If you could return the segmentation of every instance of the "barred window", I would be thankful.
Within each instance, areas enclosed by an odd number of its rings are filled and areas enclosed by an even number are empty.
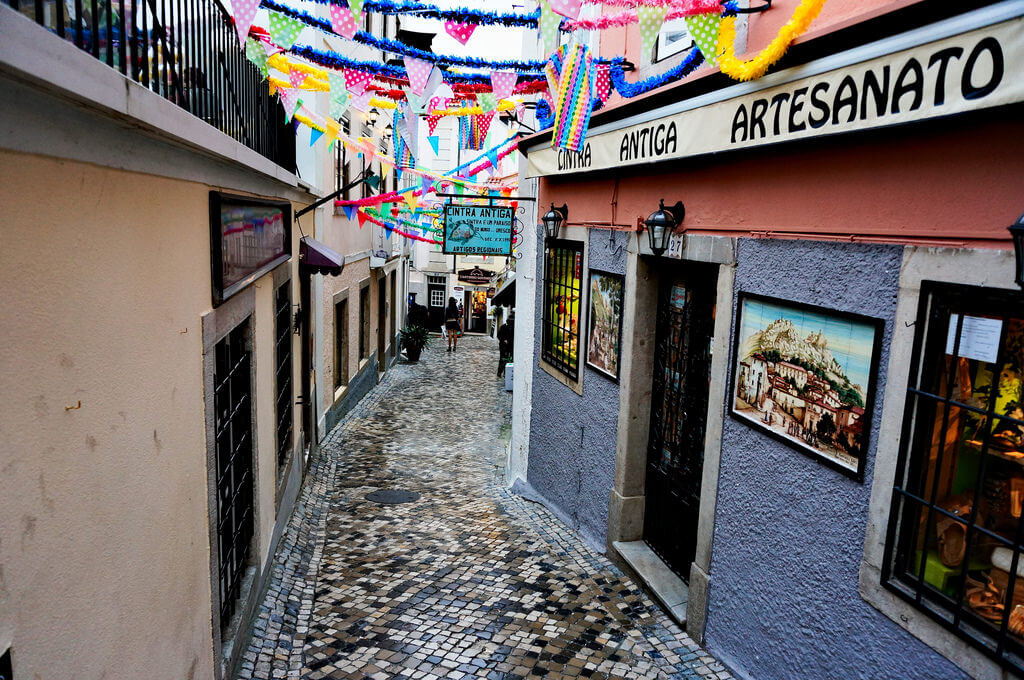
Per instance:
[[[893,496],[882,583],[1008,668],[1024,670],[1024,578],[1022,554],[1024,486],[1024,298],[1019,292],[925,282],[922,288],[900,454]]]
[[[546,243],[543,288],[544,297],[542,327],[542,356],[543,360],[575,381],[579,374],[579,346],[583,248],[582,242],[557,240],[550,240]]]

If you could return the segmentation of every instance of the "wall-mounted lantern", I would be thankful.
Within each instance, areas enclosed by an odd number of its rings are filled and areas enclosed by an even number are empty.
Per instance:
[[[651,251],[656,255],[660,255],[668,248],[671,235],[682,223],[685,215],[685,209],[683,204],[680,200],[673,206],[665,208],[663,198],[659,202],[659,209],[650,215],[644,222],[648,234]]]
[[[541,218],[547,237],[551,239],[557,238],[561,226],[567,221],[568,209],[566,204],[556,208],[552,202],[548,212]]]

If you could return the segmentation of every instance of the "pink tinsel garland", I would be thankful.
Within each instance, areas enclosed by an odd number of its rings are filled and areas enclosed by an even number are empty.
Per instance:
[[[665,20],[673,19],[708,13],[721,13],[722,7],[718,0],[676,0],[670,3],[661,2],[653,3],[644,2],[636,4],[641,5],[663,6],[668,4],[670,8]],[[571,31],[576,30],[599,30],[608,28],[626,26],[637,23],[638,19],[636,11],[627,11],[618,14],[606,15],[591,19],[585,19],[571,20],[564,23],[563,27]]]

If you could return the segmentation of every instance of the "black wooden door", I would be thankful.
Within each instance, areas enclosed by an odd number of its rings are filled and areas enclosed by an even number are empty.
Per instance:
[[[687,265],[687,275],[663,274],[659,293],[647,470],[644,540],[683,580],[688,581],[690,565],[695,555],[698,523],[715,306],[716,268]]]

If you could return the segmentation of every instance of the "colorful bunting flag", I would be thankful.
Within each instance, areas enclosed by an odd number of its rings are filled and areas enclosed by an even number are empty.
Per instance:
[[[301,102],[297,91],[291,88],[279,88],[278,93],[285,111],[286,121],[290,121]]]
[[[404,194],[403,197],[410,210],[415,210],[418,204],[418,198],[414,191],[409,191]]]
[[[550,0],[550,6],[554,12],[570,19],[578,19],[582,7],[582,0]]]
[[[436,157],[439,153],[439,136],[432,135],[427,137],[428,142],[430,145]]]
[[[652,60],[654,47],[666,16],[669,10],[668,6],[653,7],[649,6],[637,6],[638,25],[641,39],[641,57],[648,61]]]
[[[364,113],[368,113],[370,108],[370,101],[374,93],[366,91],[361,94],[351,96],[349,102],[349,106]]]
[[[464,45],[468,42],[476,27],[476,24],[469,24],[450,21],[445,21],[445,31],[452,37]]]
[[[368,218],[368,216],[361,210],[357,210],[357,217],[358,225],[361,230]]]
[[[307,76],[307,73],[296,68],[289,71],[289,80],[294,88],[300,88]]]
[[[587,45],[576,44],[569,49],[562,69],[558,95],[554,111],[554,130],[552,146],[577,152],[585,140],[591,112],[591,102],[594,79],[592,56]]]
[[[332,71],[328,71],[328,79],[330,91],[330,105],[329,114],[331,118],[338,119],[343,116],[350,103],[350,95],[346,88],[346,82],[342,74]]]
[[[473,115],[475,132],[476,139],[472,140],[475,144],[472,148],[479,150],[484,148],[486,137],[495,114],[493,111],[480,114]]]
[[[354,19],[359,20],[361,19],[362,11],[364,0],[348,0],[349,8]]]
[[[561,20],[558,15],[553,12],[548,0],[540,0],[539,34],[541,39],[542,47],[542,53],[546,55],[553,53],[558,46],[559,38],[559,28]]]
[[[358,209],[356,206],[348,205],[343,206],[343,210],[347,219],[352,220],[356,216]]]
[[[597,64],[595,74],[595,96],[603,103],[607,102],[611,92],[610,71],[610,64]]]
[[[361,18],[357,14],[355,17],[347,6],[330,3],[329,8],[332,27],[334,32],[348,39],[353,39],[360,29],[360,24]]]
[[[252,24],[260,4],[260,0],[232,0],[231,3],[236,30],[241,44],[244,45],[250,28]]]
[[[717,56],[716,52],[720,26],[722,17],[720,13],[709,13],[685,17],[685,23],[691,36],[707,62],[712,65],[717,65]]]
[[[287,16],[278,12],[268,10],[269,24],[269,31],[271,39],[276,45],[285,50],[290,49],[294,44],[298,36],[302,31],[305,25],[300,21]]]
[[[441,69],[435,67],[430,70],[430,74],[424,87],[423,94],[424,98],[431,97],[444,85],[443,75]]]
[[[433,68],[433,64],[424,60],[415,58],[409,56],[405,56],[404,61],[412,92],[417,95],[423,95],[425,86]]]
[[[425,118],[427,124],[428,130],[428,135],[433,135],[435,132],[437,126],[441,119],[441,116],[437,115],[427,115]]]
[[[363,94],[373,78],[372,74],[364,71],[353,69],[343,69],[344,76],[347,88],[353,95],[359,95]]]
[[[516,72],[504,70],[492,71],[491,76],[492,90],[497,99],[508,99],[513,93],[518,77]]]
[[[480,93],[477,97],[477,101],[484,113],[497,110],[497,97],[492,93]]]
[[[316,128],[310,128],[310,140],[309,144],[312,148],[318,140],[322,137],[324,133]]]
[[[245,47],[246,56],[259,70],[264,79],[268,76],[268,61],[269,57],[265,51],[261,47],[259,42],[251,38],[246,40]]]

